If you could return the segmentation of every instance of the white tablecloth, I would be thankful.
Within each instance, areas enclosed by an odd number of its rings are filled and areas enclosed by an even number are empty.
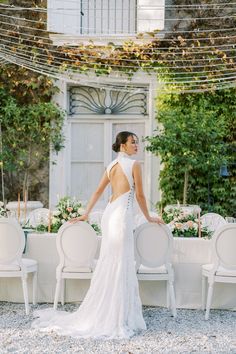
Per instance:
[[[174,244],[173,263],[175,274],[175,284],[176,302],[178,308],[200,308],[201,304],[201,265],[210,262],[211,258],[210,251],[210,240],[191,238],[174,238]],[[38,302],[53,302],[56,281],[55,276],[55,270],[59,260],[56,248],[56,235],[48,234],[28,234],[27,247],[25,257],[32,258],[38,261],[39,270],[38,279]],[[146,281],[140,281],[140,293],[143,305],[166,306],[166,291],[164,282]],[[236,284],[216,284],[215,286],[212,307],[215,308],[236,308]],[[0,278],[0,300],[4,301],[23,302],[21,283],[19,279],[8,279]],[[81,301],[84,297],[89,286],[89,280],[67,280],[66,285],[66,301],[71,302]]]

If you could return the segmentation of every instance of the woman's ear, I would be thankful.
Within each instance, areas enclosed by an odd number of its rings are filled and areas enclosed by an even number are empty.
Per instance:
[[[125,144],[120,144],[120,152],[125,152],[126,150]]]

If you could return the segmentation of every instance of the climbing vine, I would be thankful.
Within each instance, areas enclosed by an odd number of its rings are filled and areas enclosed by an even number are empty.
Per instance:
[[[0,117],[2,150],[0,153],[0,161],[3,166],[3,170],[5,186],[5,199],[10,200],[15,200],[19,191],[24,195],[27,190],[29,198],[39,198],[40,189],[47,184],[47,172],[43,181],[41,172],[49,160],[49,152],[50,148],[56,152],[61,150],[63,146],[63,141],[62,128],[64,116],[63,112],[54,104],[50,102],[51,96],[56,90],[52,82],[48,78],[34,74],[25,69],[16,70],[15,66],[12,65],[0,68]]]

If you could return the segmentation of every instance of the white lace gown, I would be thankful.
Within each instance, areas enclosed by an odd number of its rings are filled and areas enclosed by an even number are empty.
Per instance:
[[[88,337],[101,338],[130,338],[136,331],[147,329],[142,314],[142,307],[139,295],[138,282],[135,270],[134,255],[133,222],[133,213],[134,183],[132,175],[132,171],[134,160],[130,159],[127,154],[119,153],[117,158],[108,166],[107,170],[108,176],[110,171],[115,164],[119,164],[128,181],[130,186],[130,190],[108,204],[104,212],[101,223],[102,231],[102,241],[100,255],[92,278],[90,287],[85,298],[77,311],[73,313],[48,309],[35,312],[35,316],[39,316],[31,325],[44,331],[49,331],[53,330],[60,334],[86,338]]]

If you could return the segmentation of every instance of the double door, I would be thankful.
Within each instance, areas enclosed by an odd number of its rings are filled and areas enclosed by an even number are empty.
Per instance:
[[[143,169],[144,181],[144,188],[146,183],[147,177],[145,173],[145,157],[144,144],[142,139],[146,134],[145,120],[136,119],[132,119],[132,121],[123,119],[111,120],[87,120],[89,119],[81,120],[72,119],[70,123],[70,153],[69,151],[70,160],[68,194],[77,198],[85,203],[95,190],[106,168],[111,161],[116,158],[116,153],[112,151],[112,144],[115,140],[116,135],[121,131],[130,131],[136,134],[139,138],[139,151],[135,158],[140,161]],[[108,187],[96,206],[103,208],[107,202],[111,192],[109,188]]]

